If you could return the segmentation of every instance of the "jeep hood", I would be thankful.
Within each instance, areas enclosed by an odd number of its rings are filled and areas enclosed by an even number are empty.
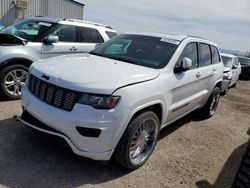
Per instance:
[[[17,45],[23,45],[23,46],[27,44],[28,41],[17,36],[9,34],[4,33],[0,33],[0,46],[8,46],[12,45],[10,46]]]
[[[66,88],[78,91],[90,93],[105,94],[110,95],[117,89],[121,87],[134,84],[151,80],[156,78],[159,74],[158,70],[115,60],[111,59],[88,54],[80,54],[76,55],[69,55],[57,57],[39,61],[32,64],[30,69],[30,73],[43,80],[42,76],[50,78],[46,81],[65,88]]]

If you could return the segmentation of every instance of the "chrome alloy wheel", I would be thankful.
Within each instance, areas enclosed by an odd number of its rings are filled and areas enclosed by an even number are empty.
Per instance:
[[[22,85],[23,87],[28,76],[28,72],[26,70],[20,69],[15,69],[6,74],[6,75],[4,79],[4,87],[5,89],[8,93],[9,94],[13,96],[19,96],[21,95],[21,91]]]
[[[137,130],[133,136],[131,141],[130,146],[129,154],[131,162],[137,165],[145,161],[150,155],[153,151],[157,141],[157,131],[158,133],[157,126],[157,122],[155,119],[151,118],[142,121]]]
[[[215,112],[219,102],[220,93],[218,92],[216,93],[215,93],[212,99],[210,107],[210,113],[212,116]]]

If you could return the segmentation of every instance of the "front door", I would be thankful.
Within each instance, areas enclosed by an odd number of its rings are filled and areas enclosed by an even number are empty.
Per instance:
[[[77,42],[77,40],[76,27],[72,25],[58,25],[56,29],[52,31],[49,35],[57,36],[59,39],[59,41],[55,43],[49,44],[47,44],[43,43],[42,48],[42,58],[47,58],[62,55],[74,53],[78,53],[79,49]]]
[[[209,76],[206,72],[206,67],[198,67],[199,64],[198,45],[197,43],[190,43],[184,48],[183,52],[178,61],[176,67],[180,66],[181,62],[184,57],[188,58],[192,60],[192,68],[186,71],[180,72],[174,74],[174,86],[172,89],[172,105],[170,106],[169,113],[167,119],[167,123],[174,121],[177,118],[186,114],[199,106],[201,100],[205,98],[208,94],[208,88],[207,90],[208,85],[207,81]],[[208,63],[211,63],[211,59],[207,59]],[[201,61],[205,61],[204,57]],[[209,56],[210,58],[210,53]]]

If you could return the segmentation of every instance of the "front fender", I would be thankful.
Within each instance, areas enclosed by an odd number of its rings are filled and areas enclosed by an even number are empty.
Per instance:
[[[32,65],[30,64],[34,61],[33,60],[25,58],[9,58],[11,59],[7,59],[4,61],[0,62],[0,69],[2,69],[2,68],[7,66],[9,64],[17,62],[24,62],[25,64]]]

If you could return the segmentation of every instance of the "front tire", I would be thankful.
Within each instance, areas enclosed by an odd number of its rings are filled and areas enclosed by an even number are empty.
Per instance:
[[[12,66],[5,67],[0,73],[0,93],[3,98],[13,100],[20,99],[21,95],[21,88],[24,84],[28,76],[28,67],[27,67],[23,65],[10,65]]]
[[[220,89],[219,87],[215,87],[211,95],[203,108],[200,109],[200,111],[201,115],[205,118],[209,118],[213,116],[217,108],[219,102],[220,94]]]
[[[156,145],[158,138],[160,125],[158,116],[154,112],[150,111],[146,111],[141,113],[132,120],[129,124],[118,144],[115,151],[114,156],[116,162],[120,164],[126,168],[133,170],[143,165],[151,155]]]

